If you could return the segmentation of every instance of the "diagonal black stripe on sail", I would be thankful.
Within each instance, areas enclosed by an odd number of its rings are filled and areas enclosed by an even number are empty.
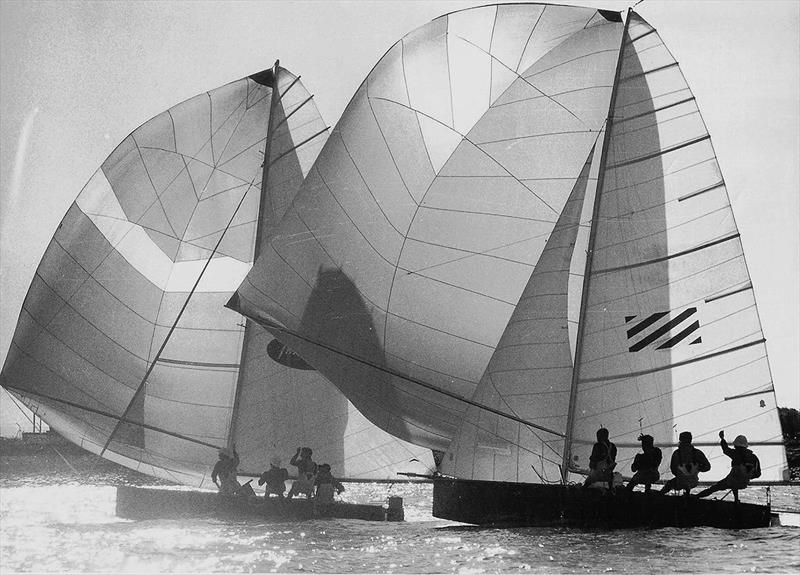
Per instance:
[[[673,319],[668,322],[634,345],[629,348],[629,351],[634,352],[639,351],[655,341],[660,337],[669,332],[674,327],[698,311],[696,307],[693,307],[686,310]]]
[[[631,338],[654,323],[668,314],[668,312],[656,312],[644,320],[627,331],[627,337]]]
[[[695,322],[660,346],[656,349],[668,349],[672,347],[690,335],[700,327],[699,321],[695,321]],[[700,341],[696,340],[691,343],[697,343]]]

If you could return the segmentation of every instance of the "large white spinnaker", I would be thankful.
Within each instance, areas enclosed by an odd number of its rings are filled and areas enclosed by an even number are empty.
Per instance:
[[[232,302],[243,313],[260,322],[333,382],[374,423],[398,437],[436,449],[445,449],[455,434],[471,398],[604,123],[615,69],[622,25],[617,14],[585,8],[530,4],[484,6],[443,16],[407,35],[384,55],[355,94],[291,206]]]
[[[477,405],[470,406],[459,430],[441,464],[441,472],[447,475],[470,479],[532,483],[560,481],[573,369],[573,360],[568,329],[570,272],[588,188],[593,189],[596,183],[597,162],[595,145],[591,150],[569,198],[551,234],[472,399]],[[514,420],[503,414],[511,414],[520,420]],[[487,411],[487,406],[497,411]]]
[[[82,191],[62,221],[44,255],[25,300],[2,374],[2,385],[21,398],[55,430],[85,448],[139,471],[188,485],[205,485],[218,448],[237,441],[244,472],[262,471],[270,454],[292,455],[297,445],[311,445],[341,474],[366,470],[369,477],[386,477],[406,468],[410,448],[382,435],[387,458],[364,452],[375,446],[363,441],[365,421],[316,371],[295,378],[293,369],[278,362],[241,362],[245,333],[262,331],[256,326],[243,327],[241,316],[223,307],[252,264],[263,197],[269,202],[261,217],[267,228],[292,199],[327,136],[327,128],[299,78],[278,66],[184,101],[141,125],[112,152]],[[253,398],[284,394],[329,398],[327,409],[312,422],[295,412],[267,409]],[[272,175],[262,195],[266,146]]]

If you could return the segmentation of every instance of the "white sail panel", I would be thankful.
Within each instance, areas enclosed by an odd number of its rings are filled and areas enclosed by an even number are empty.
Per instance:
[[[717,432],[725,428],[730,436],[745,434],[762,461],[763,480],[781,479],[786,465],[765,346],[754,297],[727,191],[706,129],[692,95],[677,65],[657,33],[634,13],[624,46],[596,220],[592,223],[594,236],[582,340],[578,344],[578,371],[572,463],[586,470],[596,428],[607,427],[620,448],[619,468],[626,471],[639,446],[635,440],[640,431],[654,436],[657,447],[676,445],[678,432],[690,431],[712,460],[712,471],[701,478],[718,479],[728,473],[728,460],[719,451]],[[669,457],[665,457],[661,473],[668,473]]]
[[[568,326],[568,301],[569,273],[594,155],[592,149],[502,336],[472,399],[476,404],[514,415],[527,423],[509,421],[507,417],[473,406],[469,407],[459,430],[442,462],[442,473],[470,479],[539,483],[560,481],[564,437],[566,430],[573,367]]]
[[[462,398],[471,396],[605,120],[615,63],[605,52],[619,45],[622,23],[612,21],[583,30],[597,12],[586,8],[521,6],[513,12],[529,11],[527,34],[508,24],[495,29],[493,23],[507,8],[488,7],[442,17],[406,37],[379,62],[355,95],[274,236],[238,291],[240,311],[258,320],[338,386],[370,420],[402,438],[437,449],[445,449],[464,411]],[[467,44],[453,52],[456,70],[486,69],[486,30],[493,30],[487,46],[493,63],[516,53],[526,62],[505,90],[521,94],[512,107],[501,103],[504,94],[490,94],[491,79],[476,73],[474,90],[465,92],[449,63],[448,46]],[[564,70],[561,86],[547,79],[548,94],[532,87],[527,76],[544,56],[548,66]],[[566,92],[592,94],[580,102],[557,101]],[[399,139],[392,129],[401,121],[410,122]],[[476,108],[474,94],[480,94],[484,110]],[[519,60],[505,63],[512,72],[519,68]],[[507,29],[512,37],[498,38]]]
[[[272,178],[265,193],[269,206],[265,228],[283,215],[328,133],[308,92],[295,76],[278,67],[182,102],[139,127],[117,147],[90,180],[60,224],[31,284],[2,375],[2,383],[70,440],[91,450],[108,458],[158,477],[192,485],[207,485],[217,449],[237,439],[237,425],[248,432],[238,447],[249,472],[261,472],[274,430],[281,429],[281,453],[293,454],[298,441],[322,446],[321,453],[341,476],[393,477],[397,470],[427,471],[433,466],[430,453],[404,445],[366,423],[347,400],[316,372],[307,372],[306,396],[326,399],[325,418],[304,419],[285,412],[266,421],[260,405],[249,397],[291,393],[295,380],[281,372],[260,374],[241,361],[245,331],[240,315],[223,307],[252,264],[259,217],[264,156],[268,144]],[[327,455],[326,443],[343,443],[339,456]],[[234,418],[237,394],[243,380],[246,388],[240,395],[241,412]],[[267,142],[267,126],[272,118],[272,137]]]
[[[270,458],[275,455],[283,456],[285,464],[298,446],[311,446],[316,462],[329,464],[337,478],[396,479],[398,471],[428,473],[434,466],[430,451],[403,442],[370,424],[340,392],[302,359],[251,320],[247,320],[242,355],[242,367],[238,374],[238,399],[232,425],[232,439],[240,456],[240,473],[257,474],[268,467]],[[264,211],[261,245],[256,249],[256,256],[272,230],[282,218],[328,137],[328,130],[310,94],[298,77],[279,67],[275,79],[278,93],[272,112]]]

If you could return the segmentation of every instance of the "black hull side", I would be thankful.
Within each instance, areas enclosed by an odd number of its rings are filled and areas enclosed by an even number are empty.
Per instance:
[[[766,527],[770,525],[771,513],[769,506],[671,495],[647,494],[640,492],[612,494],[574,486],[525,484],[436,478],[434,482],[433,497],[433,515],[438,518],[486,526],[566,526],[592,528],[675,527],[709,526],[723,528],[745,528]]]
[[[253,497],[224,497],[212,492],[120,486],[117,490],[116,509],[117,516],[128,519],[165,519],[212,516],[229,519],[239,519],[249,516],[275,521],[293,521],[326,518],[358,519],[372,521],[403,521],[402,499],[387,509],[380,505],[373,505],[338,502],[319,504],[314,500],[302,498],[288,499]]]

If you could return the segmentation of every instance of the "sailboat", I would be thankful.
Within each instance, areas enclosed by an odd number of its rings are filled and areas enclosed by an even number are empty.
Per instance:
[[[638,447],[636,436],[648,433],[665,452],[663,478],[680,431],[690,430],[713,464],[703,481],[724,478],[729,464],[718,448],[717,431],[746,435],[762,462],[762,481],[775,483],[786,478],[787,466],[765,343],[739,234],[710,136],[679,66],[655,29],[638,14],[559,5],[501,4],[468,9],[439,17],[394,44],[363,81],[306,177],[294,201],[228,305],[253,320],[326,376],[370,421],[395,436],[438,452],[441,474],[434,477],[434,516],[477,524],[684,525],[752,526],[769,524],[770,506],[634,494],[624,502],[572,486],[585,478],[596,429],[606,426],[618,448],[618,470],[627,471]]]
[[[209,475],[221,448],[236,448],[241,476],[259,477],[272,456],[283,456],[284,466],[300,445],[312,447],[316,461],[329,463],[337,478],[359,480],[396,480],[398,471],[433,469],[431,451],[394,438],[367,421],[333,385],[259,326],[224,307],[290,203],[330,132],[301,79],[277,63],[271,68],[183,101],[142,124],[118,145],[89,180],[60,223],[44,255],[27,294],[0,378],[1,384],[62,436],[91,452],[148,475],[194,488],[215,488]]]

